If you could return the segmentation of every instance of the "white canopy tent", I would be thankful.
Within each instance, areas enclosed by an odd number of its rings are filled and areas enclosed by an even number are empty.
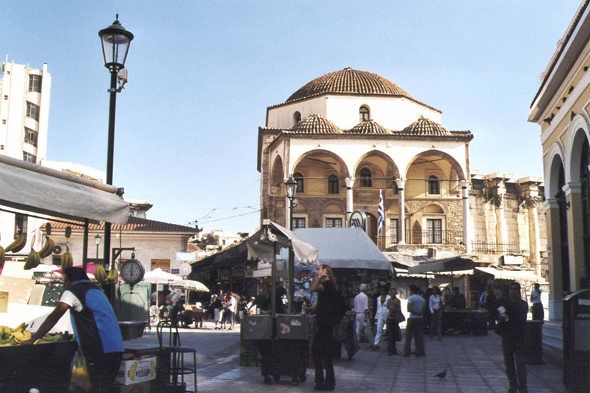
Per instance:
[[[369,269],[393,271],[391,263],[361,228],[349,227],[351,228],[314,228],[296,229],[295,233],[298,238],[311,244],[319,249],[319,260],[321,264],[325,264],[333,268]],[[279,259],[283,259],[287,256],[283,252]]]
[[[142,281],[151,283],[156,284],[156,292],[158,283],[169,283],[182,280],[182,278],[178,276],[165,272],[161,268],[157,268],[153,270],[144,274],[144,277]],[[156,307],[159,308],[159,300],[156,294]]]

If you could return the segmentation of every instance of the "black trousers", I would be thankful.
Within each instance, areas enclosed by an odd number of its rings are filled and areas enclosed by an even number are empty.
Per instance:
[[[510,389],[516,390],[517,388],[522,389],[527,388],[527,373],[525,363],[526,359],[525,346],[525,339],[502,339],[502,345],[505,368],[506,368],[506,373],[509,383]]]
[[[532,306],[532,320],[541,321],[543,321],[544,317],[544,312],[543,305],[540,303],[534,303]]]
[[[84,353],[87,363],[89,377],[92,385],[91,393],[108,393],[113,391],[113,385],[122,360],[122,352],[114,352],[112,353],[98,354]]]
[[[312,354],[315,367],[315,384],[317,385],[325,383],[326,385],[335,386],[335,377],[331,353],[331,349],[333,338],[333,327],[329,325],[318,324],[312,348]]]
[[[401,330],[399,327],[399,323],[396,322],[394,318],[387,318],[387,331],[388,337],[387,352],[390,354],[398,354],[396,345],[399,338],[401,338]]]

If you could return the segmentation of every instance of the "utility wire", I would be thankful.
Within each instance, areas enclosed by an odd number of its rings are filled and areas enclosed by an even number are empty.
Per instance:
[[[202,224],[219,221],[226,220],[234,218],[248,215],[260,212],[263,209],[260,209],[258,210],[233,216],[216,219],[200,222]]]

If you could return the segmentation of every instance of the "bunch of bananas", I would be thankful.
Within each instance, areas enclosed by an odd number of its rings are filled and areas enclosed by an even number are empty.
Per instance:
[[[26,330],[28,326],[26,323],[20,323],[22,324],[15,328],[11,328],[7,326],[0,326],[0,347],[20,345],[21,342],[31,339],[32,335],[30,331]],[[39,344],[54,343],[73,340],[73,336],[67,333],[46,334],[42,338],[35,341],[34,344]]]
[[[31,250],[29,254],[28,255],[24,268],[25,270],[29,270],[34,268],[38,266],[40,263],[40,256],[39,252],[35,251],[33,247],[31,245]],[[33,236],[32,240],[32,244],[34,244],[35,240],[35,236]]]
[[[1,245],[0,248],[0,266],[3,266],[5,261],[5,251],[3,247]]]
[[[55,247],[55,242],[48,236],[46,236],[46,240],[45,244],[41,250],[39,252],[40,257],[43,258],[50,256],[52,254]]]
[[[137,367],[138,369],[138,364],[136,363],[134,363],[130,368],[128,372],[128,376],[130,380],[134,380],[136,375]]]
[[[63,254],[61,258],[61,262],[62,272],[64,272],[68,269],[72,267],[73,267],[73,256],[71,252],[70,253],[69,248],[68,248],[67,252]]]
[[[107,277],[107,282],[113,283],[117,283],[119,275],[117,270],[113,265],[109,271]]]
[[[6,247],[5,251],[8,252],[18,253],[25,246],[27,241],[27,237],[26,234],[20,233],[14,241],[10,245]]]
[[[100,284],[104,283],[107,279],[107,274],[103,266],[101,265],[98,266],[97,265],[93,273],[97,282]]]

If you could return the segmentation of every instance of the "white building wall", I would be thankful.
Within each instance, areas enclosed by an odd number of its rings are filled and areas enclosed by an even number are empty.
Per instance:
[[[291,104],[269,109],[267,127],[287,129],[294,126],[294,113],[298,111],[303,119],[312,114],[318,114],[328,119],[339,127],[344,130],[350,129],[360,123],[359,110],[362,104],[370,108],[370,118],[382,125],[393,130],[401,130],[417,120],[420,115],[441,124],[441,113],[414,102],[405,98],[385,97],[373,97],[329,95],[297,102]]]
[[[0,153],[18,159],[23,159],[23,151],[35,155],[37,164],[46,159],[51,80],[51,76],[47,71],[47,64],[44,64],[42,70],[31,69],[24,65],[2,62],[3,73],[0,82],[0,143],[3,147]],[[28,92],[29,75],[42,75],[41,92]],[[38,132],[37,147],[24,142],[24,126]],[[26,117],[27,101],[39,106],[39,121]]]

